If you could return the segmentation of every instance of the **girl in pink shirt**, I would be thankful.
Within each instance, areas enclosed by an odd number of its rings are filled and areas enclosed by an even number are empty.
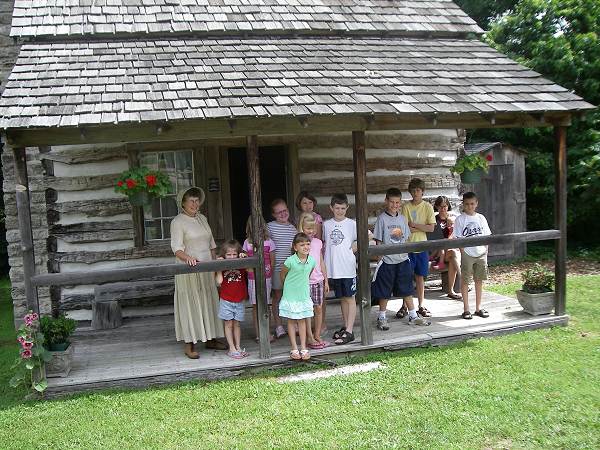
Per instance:
[[[314,349],[321,349],[327,347],[329,343],[321,339],[321,331],[323,323],[323,309],[325,296],[329,291],[328,280],[322,251],[323,243],[316,235],[317,224],[315,219],[313,213],[309,212],[302,213],[298,221],[298,231],[307,234],[311,240],[310,245],[310,254],[317,263],[310,275],[309,281],[311,298],[313,302],[314,322],[314,330],[311,329],[310,317],[307,319],[307,340],[309,348]]]
[[[301,215],[305,213],[311,213],[315,221],[315,237],[321,240],[322,238],[322,228],[323,220],[321,216],[315,211],[317,204],[316,198],[312,195],[306,191],[301,191],[298,195],[296,199],[295,205],[300,214]],[[300,226],[300,220],[297,221],[298,229]]]

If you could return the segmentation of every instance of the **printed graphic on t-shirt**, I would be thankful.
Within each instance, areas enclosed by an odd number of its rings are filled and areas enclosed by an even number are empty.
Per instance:
[[[475,221],[471,222],[467,222],[464,227],[462,233],[462,237],[469,237],[483,234],[483,228],[481,227],[479,222]]]
[[[224,280],[229,283],[240,282],[243,280],[242,274],[240,271],[236,270],[231,270],[233,271],[224,272]]]
[[[395,244],[402,243],[403,239],[404,235],[403,237],[402,229],[396,225],[388,225],[388,228],[390,236],[390,241]]]
[[[333,228],[330,234],[330,240],[333,245],[338,245],[342,243],[345,237],[342,231],[338,228]]]

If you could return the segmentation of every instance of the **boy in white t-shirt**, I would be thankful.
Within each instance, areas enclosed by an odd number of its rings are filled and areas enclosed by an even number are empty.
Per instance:
[[[357,235],[356,222],[346,217],[349,204],[346,194],[333,194],[330,204],[330,208],[334,217],[324,222],[323,227],[323,238],[325,242],[325,263],[327,274],[330,279],[329,285],[341,300],[341,309],[344,322],[344,326],[333,334],[335,344],[346,344],[354,340],[353,327],[356,314],[356,305],[354,297],[356,290],[356,260],[355,256]]]
[[[489,317],[489,313],[485,310],[481,308],[481,304],[483,280],[487,279],[488,270],[487,263],[488,246],[476,246],[461,248],[461,261],[462,283],[461,288],[464,307],[462,318],[467,319],[472,319],[472,315],[469,310],[468,287],[471,277],[474,279],[476,299],[475,306],[475,315],[484,318]],[[477,197],[474,192],[468,192],[463,195],[463,213],[455,220],[452,238],[464,238],[491,235],[491,231],[489,227],[486,218],[481,214],[475,212],[478,205]]]

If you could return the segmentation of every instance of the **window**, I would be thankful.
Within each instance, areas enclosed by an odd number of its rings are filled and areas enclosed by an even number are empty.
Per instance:
[[[140,154],[140,165],[159,170],[168,175],[172,184],[173,191],[163,198],[154,199],[152,205],[144,208],[144,218],[145,240],[152,241],[166,239],[170,239],[170,224],[172,219],[179,213],[176,201],[177,192],[184,188],[194,186],[193,159],[193,152],[190,150],[180,151],[152,152]]]

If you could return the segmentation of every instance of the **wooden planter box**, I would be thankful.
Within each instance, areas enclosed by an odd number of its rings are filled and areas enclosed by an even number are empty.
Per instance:
[[[550,314],[554,308],[555,297],[555,293],[553,292],[531,294],[520,290],[516,291],[517,298],[524,311],[532,315],[539,315]]]
[[[66,350],[62,351],[50,351],[52,358],[50,362],[46,363],[46,375],[48,378],[63,377],[67,377],[71,369],[71,365],[74,351],[74,347],[71,343]]]

